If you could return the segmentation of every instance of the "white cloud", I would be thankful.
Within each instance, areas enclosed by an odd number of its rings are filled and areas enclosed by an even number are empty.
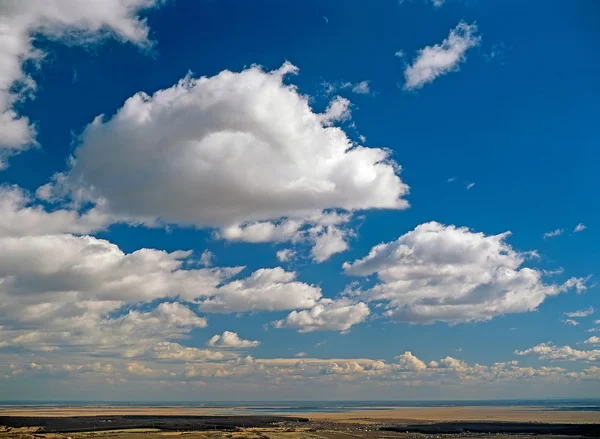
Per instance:
[[[220,358],[222,354],[186,347],[174,342],[195,328],[207,326],[206,319],[197,315],[186,305],[171,300],[194,302],[204,311],[232,312],[265,310],[287,310],[313,307],[322,296],[319,288],[295,280],[296,275],[279,268],[257,270],[248,277],[230,281],[244,267],[183,269],[192,252],[184,251],[167,252],[151,249],[142,249],[127,254],[110,242],[89,236],[77,236],[66,234],[44,235],[21,235],[29,229],[25,226],[23,231],[6,230],[0,236],[0,336],[3,346],[19,346],[34,350],[49,352],[55,349],[98,352],[130,358],[143,356],[163,360],[180,360],[193,361]],[[42,220],[50,215],[41,209],[25,212],[37,220],[30,223],[52,228]],[[232,334],[224,333],[220,344],[232,345]],[[143,312],[133,308],[145,303],[151,308]]]
[[[588,228],[582,223],[578,223],[580,224],[577,224],[573,231],[575,233],[577,233],[583,231]]]
[[[313,240],[314,244],[311,250],[311,255],[316,262],[322,262],[328,259],[333,255],[344,251],[349,247],[345,239],[347,234],[344,230],[334,226],[327,226],[315,228],[312,231]]]
[[[445,0],[431,0],[434,7],[439,8],[445,3]]]
[[[152,225],[164,223],[184,224],[221,229],[219,236],[225,239],[255,242],[297,240],[299,226],[309,227],[338,209],[348,213],[368,209],[403,209],[409,206],[404,197],[409,189],[398,176],[399,166],[391,161],[389,150],[355,145],[340,128],[331,124],[349,117],[349,100],[336,97],[322,114],[313,113],[307,96],[299,94],[295,87],[283,83],[284,76],[298,70],[288,62],[278,70],[267,72],[255,66],[238,73],[224,71],[215,76],[195,79],[188,76],[172,87],[149,95],[139,93],[128,99],[110,120],[100,115],[84,130],[66,173],[55,175],[53,182],[39,189],[39,195],[71,196],[76,201],[102,203],[102,209],[114,217]],[[306,232],[299,237],[310,238]]]
[[[354,83],[352,82],[324,82],[322,85],[326,94],[332,94],[341,90],[350,90],[356,94],[371,94],[370,81],[365,80]]]
[[[593,337],[589,337],[586,341],[585,339],[584,344],[600,345],[600,337],[596,336],[591,336]]]
[[[281,262],[287,262],[294,258],[296,254],[294,250],[290,249],[284,249],[277,251],[276,254],[277,259]]]
[[[297,329],[301,332],[326,331],[339,331],[343,332],[349,330],[352,326],[362,322],[369,316],[370,312],[368,306],[364,303],[354,303],[345,299],[334,300],[330,299],[321,299],[318,303],[309,310],[299,311],[292,311],[285,319],[274,322],[275,327],[280,328],[290,328]]]
[[[550,232],[547,232],[543,234],[544,239],[552,237],[554,237],[562,235],[564,233],[564,229],[556,229]]]
[[[250,348],[257,347],[261,343],[258,341],[244,340],[239,337],[237,333],[229,331],[225,331],[222,335],[214,335],[207,343],[208,345],[213,347],[230,348]]]
[[[448,184],[449,183],[453,183],[452,182],[456,181],[456,177],[451,177],[447,179]]]
[[[600,350],[578,350],[568,346],[559,347],[549,342],[539,344],[531,348],[521,351],[517,350],[514,354],[522,356],[527,355],[535,355],[544,360],[561,361],[583,361],[592,362],[600,360]]]
[[[579,310],[572,312],[564,312],[563,314],[567,317],[571,318],[575,318],[586,317],[591,315],[595,312],[593,307],[590,307],[585,309]]]
[[[73,210],[57,209],[49,212],[39,205],[35,205],[32,197],[19,187],[0,186],[0,237],[18,237],[30,235],[44,235],[68,232],[69,233],[84,234],[102,229],[111,222],[107,215],[101,213],[98,208],[90,210],[82,215]]]
[[[425,323],[434,321],[461,322],[485,320],[504,314],[525,312],[534,310],[549,296],[557,295],[569,288],[586,289],[585,279],[572,278],[562,285],[547,285],[542,282],[540,271],[522,266],[530,252],[519,253],[505,242],[510,233],[491,235],[473,232],[464,227],[446,226],[433,221],[418,226],[393,242],[380,244],[373,247],[367,256],[351,263],[346,262],[343,267],[347,274],[358,276],[377,274],[379,282],[369,290],[352,292],[356,297],[362,300],[384,302],[387,310],[384,314],[393,320]]]
[[[405,54],[403,50],[399,50],[397,51],[396,51],[394,55],[399,58],[404,58]]]
[[[398,369],[405,370],[410,370],[421,371],[427,369],[427,365],[421,360],[412,354],[412,353],[408,351],[403,354],[394,358],[397,360],[397,365]]]
[[[306,357],[307,355],[307,353],[305,352],[299,352],[295,354],[295,357]]]
[[[468,190],[472,189],[475,185],[475,183],[469,183],[466,185],[466,189]]]
[[[246,278],[232,281],[212,291],[203,298],[199,299],[199,310],[207,312],[226,313],[260,311],[273,311],[312,308],[321,297],[321,291],[319,287],[296,281],[296,272],[288,272],[279,267],[270,269],[259,269]]]
[[[578,326],[579,324],[580,323],[576,321],[571,319],[567,319],[563,320],[563,324],[564,323],[571,326]]]
[[[36,82],[25,72],[25,64],[40,62],[45,54],[34,46],[35,37],[42,36],[57,41],[62,41],[69,45],[80,44],[88,45],[107,37],[111,37],[123,42],[129,42],[142,46],[150,46],[148,38],[149,30],[145,21],[137,15],[143,10],[154,7],[162,2],[158,0],[90,0],[83,3],[77,0],[46,1],[26,0],[4,0],[0,5],[0,127],[0,169],[3,164],[2,159],[9,155],[23,150],[35,144],[36,128],[26,116],[20,115],[15,107],[22,100],[32,96],[36,90]]]
[[[206,250],[201,254],[200,261],[199,259],[200,264],[206,267],[209,267],[213,265],[215,260],[215,255],[210,250]]]
[[[411,90],[418,89],[431,82],[439,76],[444,75],[450,72],[459,70],[459,63],[466,61],[466,53],[468,49],[475,47],[480,43],[481,37],[477,35],[477,27],[475,23],[470,25],[464,22],[460,22],[455,28],[451,30],[447,38],[440,44],[432,46],[428,46],[420,50],[418,55],[414,60],[412,64],[407,66],[404,73],[406,81],[404,87],[407,90]]]

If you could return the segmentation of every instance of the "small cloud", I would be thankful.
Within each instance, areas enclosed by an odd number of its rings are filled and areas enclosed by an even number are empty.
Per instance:
[[[561,274],[564,272],[564,268],[560,267],[554,270],[542,270],[542,273],[549,276]]]
[[[571,319],[567,319],[563,320],[563,324],[564,323],[571,326],[578,326],[579,324],[580,323],[576,321]]]
[[[277,251],[276,254],[277,259],[281,262],[287,262],[291,260],[295,257],[296,253],[296,252],[290,249],[282,249],[284,250]]]
[[[550,232],[548,232],[543,234],[544,239],[558,236],[562,235],[564,233],[564,229],[557,229]]]
[[[305,352],[299,352],[295,354],[295,357],[306,357],[307,355],[307,353]]]
[[[579,310],[572,312],[565,312],[564,315],[569,318],[575,318],[586,317],[593,314],[594,312],[594,307],[590,307],[585,309]]]
[[[432,3],[435,8],[440,8],[445,2],[445,0],[432,0]]]
[[[73,70],[72,83],[76,83],[78,79],[78,74],[76,70],[74,68]]]
[[[475,183],[469,183],[466,185],[466,189],[468,190],[472,189],[475,185]]]
[[[395,52],[395,56],[399,58],[404,58],[405,54],[403,50],[399,50]]]
[[[326,25],[327,23],[328,25],[329,21],[328,17],[324,16],[322,17],[324,20]]]
[[[366,143],[367,140],[365,136],[363,135],[359,135],[359,139],[363,144]]]
[[[573,232],[576,233],[583,231],[588,228],[586,227],[583,223],[579,223],[574,229]]]
[[[353,85],[352,90],[354,93],[359,94],[369,94],[370,92],[369,81],[365,80]]]
[[[417,90],[432,82],[437,78],[452,72],[460,71],[460,64],[466,61],[466,54],[468,50],[479,45],[481,41],[481,37],[478,32],[476,23],[468,24],[462,21],[454,28],[450,31],[448,36],[442,43],[431,46],[427,46],[418,51],[418,55],[413,61],[411,65],[407,65],[404,72],[405,79],[404,90]]]
[[[322,341],[317,343],[313,346],[315,347],[319,347],[322,346],[326,344],[326,341]]]
[[[447,182],[450,183],[456,181],[456,177],[451,177],[447,179]]]
[[[350,90],[356,94],[362,94],[364,95],[371,94],[370,84],[370,80],[364,80],[354,83],[349,81],[343,82],[332,82],[324,81],[322,84],[325,94],[329,95],[334,93],[340,90]]]
[[[200,264],[206,267],[208,267],[212,266],[215,260],[215,256],[210,250],[206,250],[201,254],[200,261],[199,259]]]
[[[462,348],[458,348],[457,351],[457,352],[461,352],[464,350]]]

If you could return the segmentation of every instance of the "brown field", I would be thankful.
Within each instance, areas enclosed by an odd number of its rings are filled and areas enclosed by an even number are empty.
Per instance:
[[[600,423],[600,411],[558,411],[528,407],[408,407],[372,410],[366,410],[362,409],[340,413],[294,413],[293,416],[304,417],[317,421],[357,422],[366,423],[373,422],[378,423],[382,422],[481,421],[543,422],[548,423]],[[81,408],[8,408],[0,409],[0,416],[66,416],[127,415],[191,415],[202,416],[232,414],[246,414],[245,409],[211,409],[184,407],[180,408],[168,407],[107,407],[93,408],[87,407]],[[280,414],[272,412],[272,416]]]
[[[7,430],[0,427],[0,439],[188,439],[421,439],[470,437],[504,439],[532,438],[528,435],[482,434],[473,435],[451,434],[441,435],[384,431],[377,430],[380,425],[429,423],[435,421],[501,421],[547,423],[600,424],[600,412],[586,411],[575,412],[559,411],[520,407],[439,407],[435,408],[409,407],[385,409],[369,410],[360,409],[343,413],[294,413],[294,416],[309,418],[311,422],[306,425],[252,428],[239,429],[235,431],[208,431],[166,432],[153,429],[142,429],[99,431],[91,431],[83,433],[46,433],[29,428]],[[243,409],[227,410],[219,409],[156,407],[103,407],[101,408],[45,408],[41,409],[13,408],[0,409],[0,416],[25,416],[48,417],[124,415],[193,415],[202,416],[227,414],[232,415],[242,415],[248,413]],[[562,436],[538,435],[536,439],[558,439]],[[568,438],[575,439],[576,435]]]

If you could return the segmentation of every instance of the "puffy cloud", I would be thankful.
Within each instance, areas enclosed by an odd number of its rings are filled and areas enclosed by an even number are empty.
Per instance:
[[[564,316],[571,318],[577,318],[586,317],[591,315],[595,312],[593,307],[590,307],[585,309],[579,310],[572,312],[564,312]]]
[[[225,239],[258,242],[294,240],[299,237],[311,238],[312,233],[298,234],[300,228],[318,224],[333,211],[341,210],[349,213],[367,209],[403,209],[409,206],[404,197],[409,189],[398,176],[399,166],[391,161],[389,150],[382,148],[369,148],[353,143],[342,129],[331,124],[349,117],[349,100],[337,96],[322,114],[314,113],[306,96],[300,94],[294,86],[283,84],[284,76],[298,70],[287,62],[278,70],[267,72],[255,66],[240,72],[224,71],[215,76],[195,79],[188,76],[173,86],[150,95],[139,93],[128,99],[112,118],[98,117],[83,131],[67,172],[55,175],[52,183],[41,188],[38,194],[48,196],[70,196],[76,201],[102,203],[102,209],[114,217],[154,225],[158,223],[189,224],[220,229],[219,236]]]
[[[427,369],[427,365],[421,360],[417,357],[412,354],[412,353],[408,351],[403,354],[399,356],[395,357],[397,361],[396,366],[399,369],[404,370],[408,370],[421,371]],[[437,363],[433,362],[433,366],[437,368]]]
[[[589,337],[586,341],[585,339],[584,344],[600,345],[600,337],[596,336],[591,336],[593,337]]]
[[[405,82],[404,89],[409,90],[418,89],[431,82],[439,76],[444,75],[450,72],[459,70],[459,63],[466,61],[466,52],[471,48],[478,46],[482,38],[477,35],[477,27],[475,23],[470,25],[464,22],[460,22],[455,28],[451,30],[447,38],[441,43],[421,49],[411,65],[407,66],[404,73],[405,77]]]
[[[567,319],[563,320],[563,324],[564,323],[571,326],[578,326],[579,324],[580,323],[575,320],[570,319]]]
[[[510,232],[494,235],[487,235],[471,231],[465,227],[447,226],[434,222],[429,222],[418,226],[393,242],[380,244],[373,247],[367,256],[351,263],[346,262],[343,267],[347,274],[358,276],[377,274],[380,282],[369,290],[353,292],[362,300],[387,302],[385,314],[393,320],[424,323],[436,321],[459,322],[486,320],[503,314],[525,312],[536,309],[548,296],[556,295],[569,288],[586,288],[584,279],[573,278],[560,286],[544,284],[541,279],[542,272],[522,266],[526,259],[532,253],[519,253],[505,242]]]
[[[261,343],[258,341],[244,340],[239,337],[237,333],[229,331],[225,331],[222,335],[215,334],[207,343],[208,345],[213,347],[232,348],[251,348],[256,347]]]
[[[275,327],[280,328],[292,328],[297,329],[301,332],[325,331],[348,331],[352,326],[362,322],[369,316],[370,312],[368,306],[364,303],[353,303],[346,299],[333,300],[331,299],[322,299],[309,310],[297,311],[292,311],[285,319],[274,322]]]
[[[278,251],[277,250],[276,255],[277,259],[281,262],[287,262],[294,258],[295,254],[296,254],[294,250],[290,249],[283,249]]]
[[[600,360],[600,350],[578,350],[568,346],[564,346],[560,347],[555,345],[550,342],[539,344],[531,348],[522,351],[516,350],[515,354],[520,356],[529,355],[535,355],[544,360],[561,361],[579,361],[594,362]]]
[[[237,312],[262,311],[273,311],[310,308],[314,306],[321,297],[321,291],[319,287],[296,281],[296,273],[286,271],[279,267],[271,269],[259,269],[246,278],[232,281],[214,290],[205,298],[199,299],[199,309],[206,312],[230,313]]]
[[[239,273],[240,268],[182,270],[181,265],[192,252],[182,251],[168,252],[151,249],[141,249],[129,254],[122,252],[115,244],[89,236],[64,235],[53,235],[0,238],[0,246],[3,250],[0,254],[0,293],[11,298],[29,301],[40,309],[42,305],[56,306],[59,298],[68,298],[65,304],[82,303],[87,300],[133,303],[161,298],[178,296],[190,300],[209,292],[226,278]],[[9,305],[2,304],[0,310]]]
[[[0,238],[9,236],[16,237],[36,235],[44,235],[60,233],[67,233],[86,234],[104,228],[110,221],[107,215],[101,213],[98,208],[92,209],[82,215],[72,210],[58,209],[48,212],[43,206],[35,205],[34,200],[28,193],[16,186],[0,186]]]
[[[0,5],[0,127],[0,168],[2,164],[1,159],[9,155],[23,150],[35,143],[36,129],[27,117],[19,114],[14,107],[21,101],[34,94],[36,85],[32,78],[26,73],[24,64],[41,61],[45,54],[34,46],[35,37],[42,36],[69,44],[89,44],[109,36],[123,42],[129,42],[142,46],[150,45],[148,38],[149,30],[145,21],[137,15],[143,10],[157,6],[162,0],[91,0],[84,3],[77,0],[45,1],[41,2],[34,0],[5,0]]]
[[[577,224],[573,231],[575,233],[581,232],[588,228],[582,223],[578,223],[580,224]]]
[[[344,251],[349,247],[345,239],[348,232],[334,226],[327,226],[325,227],[315,227],[312,232],[314,244],[311,250],[311,255],[316,262],[322,262],[328,259],[334,254],[340,253]]]
[[[562,235],[564,233],[564,229],[556,229],[550,232],[547,232],[543,234],[544,239],[558,236]]]

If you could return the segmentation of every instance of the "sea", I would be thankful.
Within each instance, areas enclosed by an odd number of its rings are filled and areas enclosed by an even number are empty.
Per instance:
[[[538,399],[526,400],[473,400],[397,401],[300,401],[174,401],[170,402],[158,401],[19,401],[0,401],[0,409],[15,408],[58,408],[71,407],[92,408],[115,407],[200,408],[213,409],[218,413],[220,409],[225,414],[229,414],[233,411],[240,414],[257,414],[272,413],[283,414],[306,413],[340,413],[361,410],[388,410],[400,408],[454,407],[523,407],[562,411],[600,411],[600,399],[552,399],[542,400]]]

